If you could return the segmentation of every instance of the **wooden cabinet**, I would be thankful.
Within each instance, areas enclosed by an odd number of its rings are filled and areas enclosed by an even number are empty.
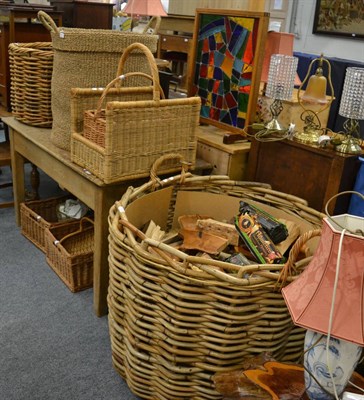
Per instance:
[[[191,49],[192,43],[192,36],[165,34],[160,34],[158,45],[157,57],[165,59],[171,62],[171,69],[174,77],[171,81],[176,80],[177,84],[179,81],[182,89],[186,89],[186,81],[187,67],[188,55]]]
[[[353,189],[360,162],[356,155],[344,155],[329,149],[314,147],[290,140],[267,142],[260,142],[253,139],[249,155],[247,179],[271,184],[273,189],[297,196],[308,201],[309,206],[320,211],[324,212],[327,201],[334,195],[340,192]],[[330,203],[329,213],[339,214],[347,212],[351,196],[342,196]]]
[[[223,138],[226,131],[213,126],[205,126],[200,126],[197,136],[198,141],[197,146],[197,157],[211,164],[212,168],[212,174],[217,175],[227,175],[234,180],[245,180],[246,176],[246,171],[250,146],[249,142],[245,140],[231,144],[223,144]]]
[[[289,27],[290,15],[290,0],[206,0],[189,0],[185,1],[177,0],[169,0],[168,14],[175,15],[194,16],[196,8],[207,9],[220,8],[226,10],[239,10],[259,12],[270,12],[270,20],[271,28],[283,32],[287,32]],[[172,30],[178,30],[172,28]]]
[[[113,3],[93,2],[78,0],[51,0],[50,3],[59,11],[64,12],[63,25],[66,27],[91,28],[96,29],[111,29],[112,27],[113,8],[114,4]]]
[[[186,53],[188,54],[191,48],[192,41],[192,37],[185,36],[179,35],[173,35],[161,34],[160,36],[158,53],[158,58],[163,58],[164,51],[174,51]]]

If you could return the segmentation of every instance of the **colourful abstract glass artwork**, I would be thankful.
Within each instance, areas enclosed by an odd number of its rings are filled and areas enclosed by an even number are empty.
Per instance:
[[[258,61],[257,52],[259,36],[258,34],[260,19],[252,16],[221,15],[209,14],[199,14],[197,34],[195,40],[195,46],[196,52],[194,61],[193,80],[191,94],[200,96],[202,101],[201,117],[223,124],[242,129],[245,125],[249,108],[249,99],[252,88],[252,79],[255,65]]]

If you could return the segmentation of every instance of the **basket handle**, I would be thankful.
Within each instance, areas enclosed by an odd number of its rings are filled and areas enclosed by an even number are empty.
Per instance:
[[[321,235],[321,229],[316,229],[306,232],[299,237],[294,244],[289,254],[288,259],[284,265],[277,280],[277,281],[282,287],[286,284],[288,277],[292,276],[294,269],[294,265],[302,247],[307,241],[313,238]]]
[[[94,118],[95,119],[99,117],[101,113],[102,107],[102,105],[106,96],[110,89],[118,83],[122,82],[126,79],[133,76],[140,76],[148,79],[152,81],[153,81],[153,79],[150,75],[140,72],[132,72],[116,77],[105,87],[105,88],[98,102]],[[158,87],[159,86],[160,95],[164,100],[165,98],[164,92],[163,90],[160,86],[159,82],[157,82]]]
[[[154,162],[151,168],[150,173],[150,182],[152,182],[152,185],[153,189],[155,188],[158,183],[160,183],[160,180],[158,176],[158,170],[161,165],[166,161],[169,160],[178,159],[181,163],[181,183],[182,183],[190,165],[191,164],[185,161],[184,162],[182,155],[181,155],[177,153],[169,153],[171,154],[166,154],[160,157],[156,160]]]
[[[85,227],[84,228],[84,223],[87,222],[91,223],[93,226],[94,222],[94,221],[87,217],[83,217],[80,221],[80,226],[78,230],[74,232],[70,233],[66,235],[58,241],[55,241],[54,244],[56,245],[61,244],[67,239],[77,234],[82,232]]]
[[[56,33],[60,32],[59,31],[59,29],[56,24],[54,20],[45,12],[41,10],[37,13],[38,20],[42,23],[45,28],[51,32]]]
[[[117,71],[117,76],[122,75],[125,67],[126,62],[130,54],[131,53],[136,50],[143,52],[146,57],[148,63],[150,68],[150,74],[152,78],[153,84],[153,100],[157,102],[160,98],[160,94],[159,76],[157,65],[154,57],[148,47],[143,44],[139,43],[133,43],[126,48],[121,57],[119,63]]]

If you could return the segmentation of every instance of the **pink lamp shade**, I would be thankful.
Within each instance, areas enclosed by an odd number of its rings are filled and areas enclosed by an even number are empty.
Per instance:
[[[123,10],[124,13],[135,15],[158,16],[168,16],[162,5],[160,0],[128,0],[126,7]]]
[[[262,72],[261,77],[261,81],[265,83],[268,81],[268,75],[270,62],[272,54],[281,54],[286,55],[293,56],[293,52],[294,34],[290,33],[277,32],[273,31],[268,31],[265,49],[265,54],[263,62]],[[294,85],[300,85],[301,81],[297,74],[296,75]]]
[[[324,218],[320,242],[310,263],[298,278],[282,290],[283,296],[295,324],[310,330],[325,334],[328,332],[339,248],[340,237],[343,230],[340,226],[347,228],[353,233],[359,229],[364,230],[364,218],[346,214],[332,217],[331,219]],[[353,234],[346,231],[342,242],[339,272],[336,291],[331,331],[331,336],[364,346],[364,236]]]

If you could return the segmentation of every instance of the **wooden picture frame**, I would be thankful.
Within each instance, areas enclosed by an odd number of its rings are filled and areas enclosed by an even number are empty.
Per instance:
[[[264,56],[265,42],[268,30],[269,18],[269,13],[232,10],[206,9],[196,9],[192,53],[189,57],[188,72],[188,96],[201,96],[202,103],[200,119],[201,123],[211,124],[224,129],[242,134],[245,127],[254,122],[259,92],[260,80]]]
[[[331,0],[317,0],[316,4],[313,28],[313,33],[336,36],[344,36],[353,38],[364,39],[364,3],[361,1],[356,1],[350,2],[346,0],[337,0],[334,2]]]

